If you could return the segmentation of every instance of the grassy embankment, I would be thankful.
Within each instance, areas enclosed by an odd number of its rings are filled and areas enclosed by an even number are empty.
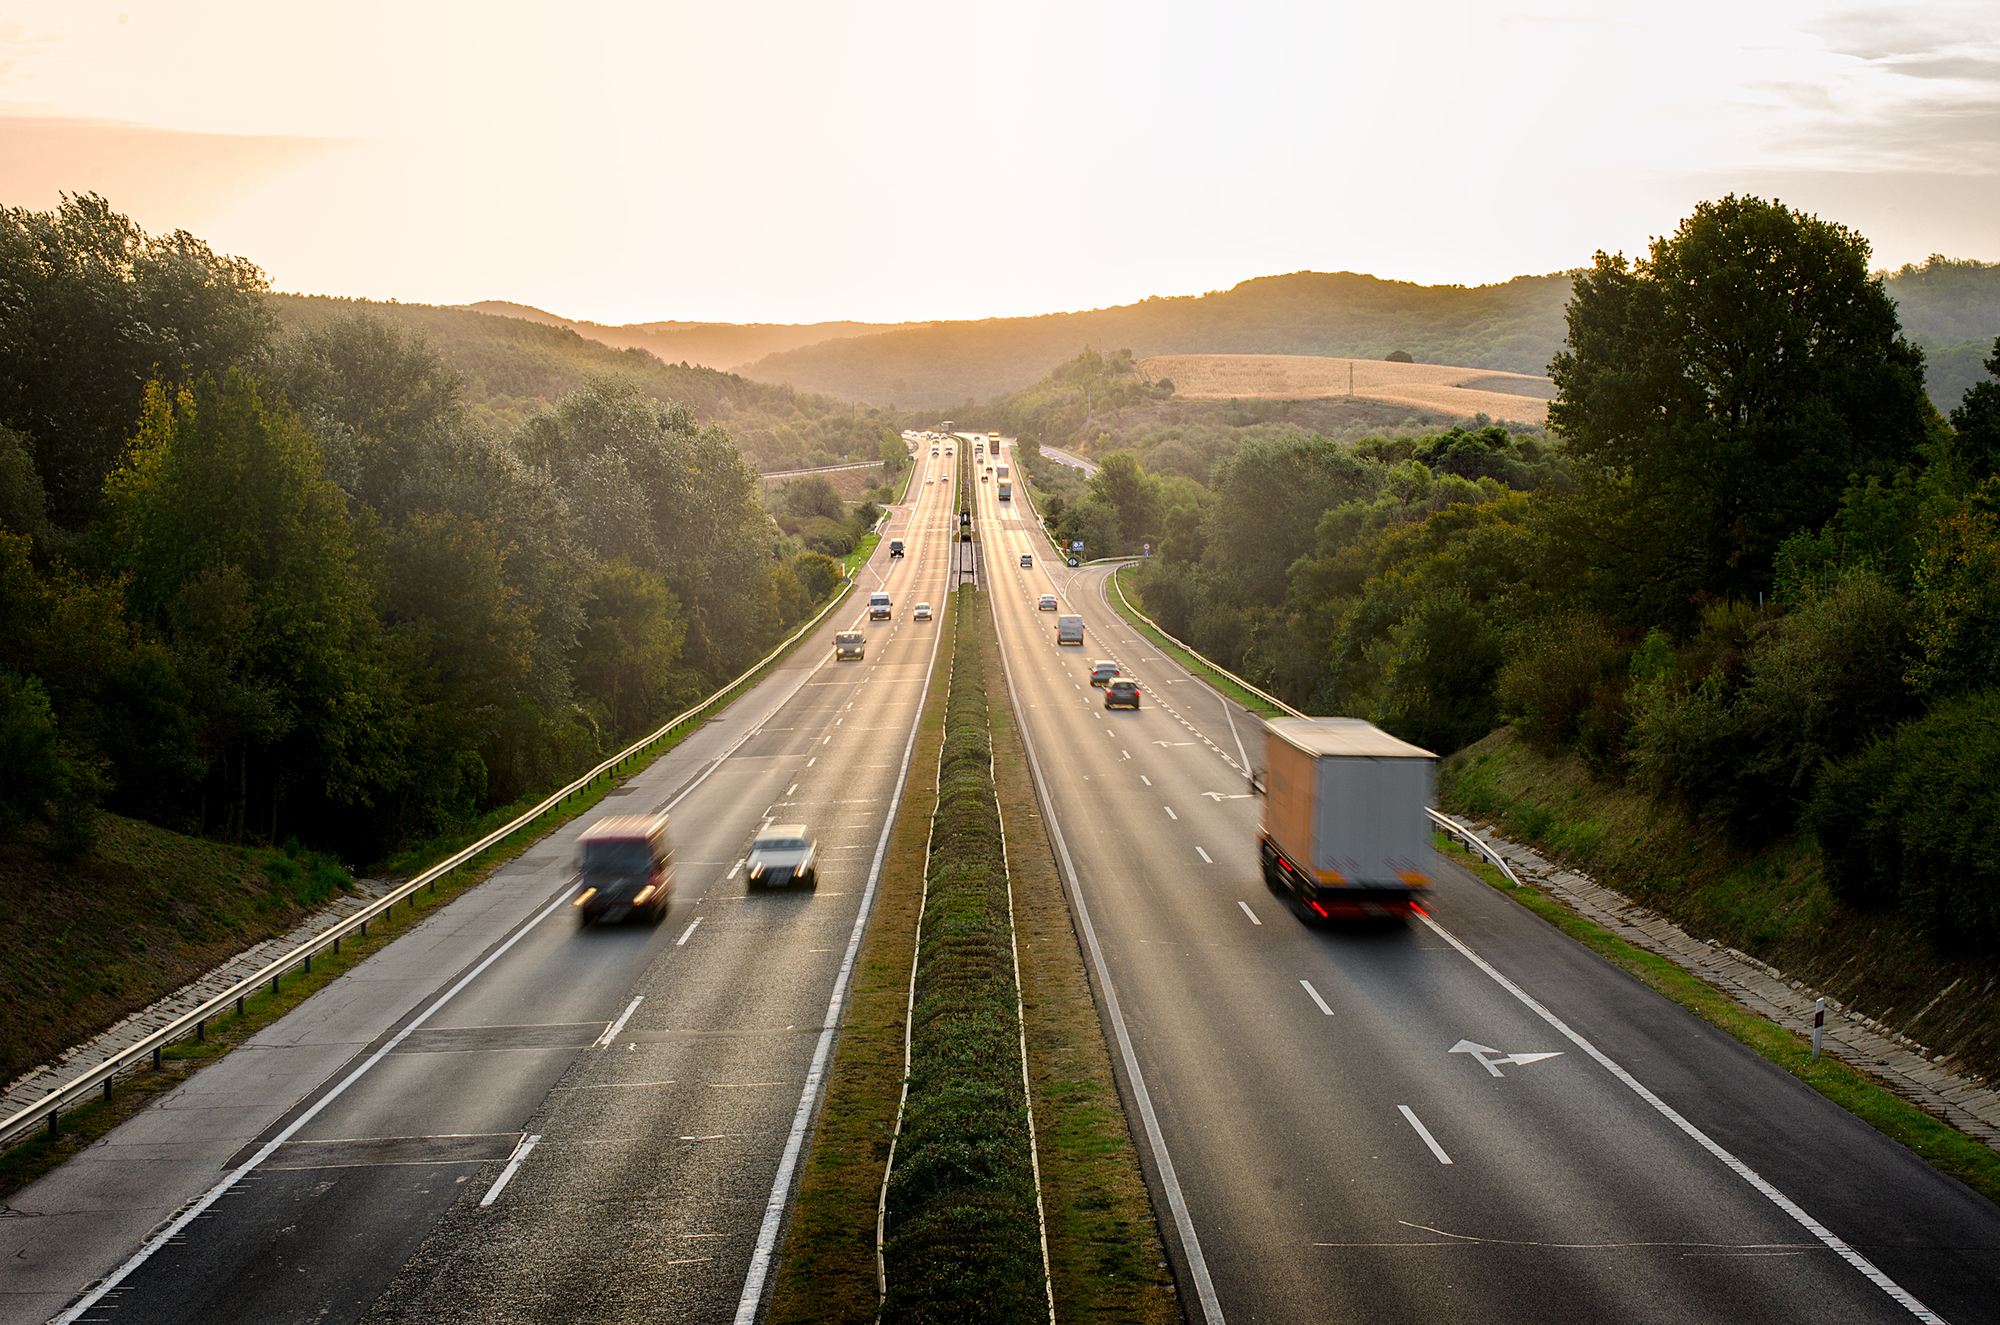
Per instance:
[[[771,1314],[772,1322],[873,1322],[878,1309],[874,1244],[877,1208],[903,1077],[903,1033],[927,866],[934,879],[973,869],[954,855],[970,845],[985,876],[957,902],[933,897],[954,922],[976,911],[987,924],[976,945],[990,974],[1007,956],[1004,934],[991,923],[994,831],[1004,821],[1006,882],[1011,891],[1052,1283],[1060,1320],[1166,1322],[1180,1318],[1144,1183],[1120,1105],[1107,1050],[1010,709],[1005,703],[972,702],[972,669],[987,671],[977,689],[998,689],[997,652],[984,596],[963,590],[946,605],[946,639],[974,642],[978,655],[958,654],[960,701],[952,708],[964,767],[945,766],[946,786],[972,821],[970,832],[929,836],[940,793],[934,778],[944,744],[948,664],[934,676],[908,788],[899,815],[808,1165],[802,1177]],[[1017,1044],[1003,1032],[978,1056],[992,1059],[1018,1090]],[[993,1319],[996,1308],[989,1300],[955,1294],[950,1319]],[[992,782],[977,787],[984,764],[978,746],[990,739]],[[911,1163],[907,1139],[896,1160],[899,1174]],[[1037,1284],[1024,1306],[1045,1312]],[[933,932],[925,960],[933,962],[940,949]],[[1024,1142],[1016,1092],[1013,1122]],[[997,804],[999,819],[982,826]],[[1023,1220],[1032,1238],[1031,1207]],[[919,1226],[905,1221],[901,1237]]]
[[[1496,821],[1507,835],[1584,870],[1699,936],[1745,951],[1961,1060],[1948,1066],[1991,1072],[1979,1062],[1995,1054],[1994,961],[1939,953],[1926,939],[1890,917],[1853,912],[1828,895],[1811,841],[1789,839],[1760,852],[1732,850],[1709,838],[1698,823],[1634,790],[1595,782],[1577,760],[1540,757],[1504,729],[1443,762],[1439,799],[1447,812]],[[1665,957],[1632,946],[1529,885],[1516,889],[1496,871],[1475,861],[1487,881],[1652,987],[1737,1038],[1802,1081],[1983,1194],[2000,1201],[2000,1154],[1909,1104],[1868,1074],[1830,1057],[1811,1060],[1809,1040],[1755,1015]],[[1941,997],[1956,984],[1971,991],[1955,1003]]]
[[[1136,631],[1190,673],[1259,717],[1285,716],[1282,710],[1246,689],[1235,677],[1204,662],[1185,647],[1139,617],[1143,604],[1139,597],[1125,582],[1128,567],[1112,572],[1109,597],[1114,609]]]
[[[0,1046],[9,1056],[8,1079],[54,1057],[250,947],[287,930],[351,881],[339,864],[312,852],[232,847],[107,814],[98,846],[78,859],[58,865],[43,856],[36,830],[0,847],[0,969],[14,992],[0,1009]],[[452,898],[596,803],[699,727],[690,723],[651,743],[496,846],[459,866],[370,925],[367,937],[344,940],[340,951],[315,954],[310,972],[297,971],[245,998],[243,1010],[213,1018],[200,1042],[185,1040],[164,1050],[161,1070],[142,1068],[117,1080],[109,1102],[100,1097],[63,1114],[57,1136],[42,1132],[0,1153],[0,1201],[102,1136],[160,1094],[283,1016]],[[375,867],[384,876],[412,875],[500,828],[540,802],[539,796],[493,810],[462,831],[405,848]],[[725,693],[724,704],[761,679],[769,665]]]

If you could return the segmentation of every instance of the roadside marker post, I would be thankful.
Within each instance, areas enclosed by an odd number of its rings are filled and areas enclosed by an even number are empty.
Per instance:
[[[1825,997],[1815,998],[1812,1043],[1812,1059],[1817,1060],[1821,1055],[1823,1030],[1825,1022]]]

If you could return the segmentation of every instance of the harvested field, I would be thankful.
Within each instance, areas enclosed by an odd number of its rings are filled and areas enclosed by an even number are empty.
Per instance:
[[[1139,370],[1151,379],[1171,378],[1177,399],[1323,399],[1350,395],[1356,397],[1398,404],[1461,418],[1484,413],[1496,419],[1543,425],[1554,386],[1545,378],[1473,368],[1328,357],[1281,355],[1165,355],[1139,360]]]

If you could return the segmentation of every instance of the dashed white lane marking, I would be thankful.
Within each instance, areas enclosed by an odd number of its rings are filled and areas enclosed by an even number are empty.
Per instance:
[[[1238,904],[1253,925],[1261,926],[1263,922],[1257,916],[1247,904],[1239,899]]]
[[[1195,850],[1205,863],[1214,863],[1211,857],[1201,848],[1197,846]]]
[[[1153,785],[1145,775],[1140,775],[1142,783],[1149,787]]]
[[[634,997],[620,1015],[608,1027],[595,1043],[593,1047],[601,1048],[610,1044],[625,1025],[645,996],[640,995]]]
[[[1170,806],[1163,806],[1163,809],[1169,818],[1177,821],[1178,817]]]
[[[816,762],[816,757],[809,759],[807,766],[809,770]]]
[[[787,790],[786,795],[789,796],[796,792],[798,784],[795,781]]]
[[[1454,1163],[1408,1105],[1397,1105],[1398,1109],[1441,1164],[1448,1165]]]
[[[743,867],[748,858],[740,858],[731,868],[724,879],[733,879]]]
[[[694,931],[702,921],[703,917],[697,916],[688,926],[676,942],[676,946],[684,946]]]
[[[501,1173],[479,1202],[481,1207],[491,1206],[519,1169],[521,1164],[538,1144],[541,1138],[539,1134],[523,1137]]]
[[[1323,1014],[1330,1016],[1334,1015],[1332,1010],[1309,981],[1302,979],[1299,982]]]

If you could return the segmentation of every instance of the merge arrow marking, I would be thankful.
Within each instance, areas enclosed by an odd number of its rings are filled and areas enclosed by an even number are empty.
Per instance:
[[[1497,1062],[1519,1064],[1524,1065],[1563,1055],[1561,1050],[1548,1052],[1516,1053],[1497,1060]]]

